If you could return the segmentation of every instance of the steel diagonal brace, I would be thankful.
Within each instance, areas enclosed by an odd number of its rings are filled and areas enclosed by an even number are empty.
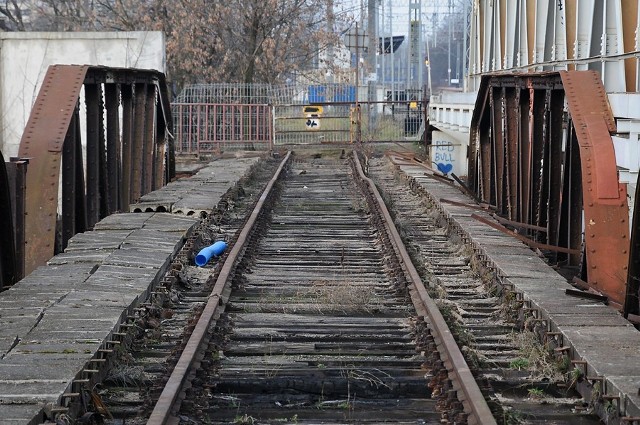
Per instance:
[[[30,165],[27,175],[27,191],[26,202],[27,218],[25,222],[25,270],[27,274],[38,266],[43,264],[53,256],[54,252],[59,181],[63,144],[68,131],[85,78],[89,66],[55,65],[48,70],[26,126],[19,148],[19,156],[30,158]]]
[[[56,243],[63,247],[68,239],[105,216],[119,210],[127,210],[133,191],[139,196],[166,183],[174,174],[173,155],[171,148],[171,112],[169,108],[164,75],[157,71],[82,65],[52,65],[48,69],[27,123],[19,148],[19,157],[31,159],[26,178],[25,256],[25,273],[29,273],[52,257]],[[85,90],[84,99],[87,105],[86,124],[84,132],[79,124],[80,116],[78,107],[83,86]],[[139,97],[144,99],[136,106],[131,97],[136,85],[140,88]],[[130,131],[134,116],[140,119],[136,123],[140,131]],[[86,161],[82,158],[81,142],[86,146]],[[122,107],[122,132],[119,127],[119,111]],[[60,185],[63,193],[60,209],[58,204]],[[61,211],[60,228],[56,231],[59,209]],[[103,85],[107,104],[102,101]],[[161,88],[156,99],[156,86]],[[56,240],[56,232],[63,236]],[[165,149],[165,142],[169,148],[169,153]],[[161,111],[157,112],[156,102]]]

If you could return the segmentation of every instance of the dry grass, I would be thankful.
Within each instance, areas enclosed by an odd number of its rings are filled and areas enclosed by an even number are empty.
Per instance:
[[[564,374],[559,369],[557,360],[553,358],[546,348],[540,343],[536,334],[526,330],[513,334],[512,338],[515,345],[518,346],[520,353],[522,359],[526,360],[526,368],[532,375],[532,379],[540,379],[547,378],[552,381],[564,381]]]
[[[142,366],[131,366],[124,364],[116,364],[109,372],[107,379],[112,381],[122,387],[135,387],[140,385],[145,380],[146,376]]]
[[[379,311],[382,306],[382,299],[368,286],[358,285],[354,285],[349,281],[314,281],[305,295],[317,306],[319,312],[326,313],[339,311],[344,313],[348,312],[373,313]]]
[[[372,284],[357,284],[346,278],[338,280],[318,280],[300,284],[295,292],[276,293],[264,292],[259,303],[245,304],[245,311],[269,311],[276,308],[286,314],[295,314],[304,311],[322,314],[376,314],[385,308],[383,288],[377,287]]]

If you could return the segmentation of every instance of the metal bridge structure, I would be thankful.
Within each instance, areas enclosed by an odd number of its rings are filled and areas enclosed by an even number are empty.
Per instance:
[[[505,222],[531,245],[548,248],[551,263],[575,268],[574,281],[585,288],[605,294],[628,315],[638,315],[638,254],[629,254],[629,236],[637,243],[639,220],[634,218],[634,198],[640,162],[640,10],[636,0],[507,1],[475,0],[471,14],[469,63],[462,93],[446,90],[431,97],[428,112],[432,142],[432,161],[437,167],[436,152],[448,143],[461,151],[457,156],[469,159],[453,167],[455,174],[468,177],[469,189]]]
[[[374,89],[355,86],[279,87],[200,86],[170,105],[164,76],[159,72],[89,66],[51,66],[25,129],[17,158],[0,158],[0,231],[9,237],[0,238],[0,291],[17,295],[2,305],[19,301],[26,310],[38,295],[51,311],[60,306],[34,284],[60,285],[70,295],[92,276],[87,292],[64,298],[64,315],[92,297],[112,304],[123,296],[116,289],[102,300],[100,294],[125,280],[117,275],[104,277],[115,267],[127,267],[137,283],[138,263],[153,263],[153,283],[130,289],[131,300],[112,310],[114,323],[94,323],[102,333],[83,354],[76,351],[80,373],[44,380],[64,387],[56,400],[62,413],[80,393],[70,389],[97,382],[86,376],[99,371],[84,364],[102,364],[129,327],[142,298],[170,290],[180,269],[169,265],[172,258],[186,262],[195,241],[183,241],[211,211],[200,208],[203,200],[221,199],[220,182],[237,182],[253,161],[215,180],[213,164],[185,185],[171,181],[175,175],[174,154],[213,154],[229,149],[270,151],[292,145],[342,145],[353,142],[395,142],[419,140],[426,131],[432,169],[413,157],[398,155],[396,165],[411,177],[414,191],[425,195],[451,223],[459,219],[464,239],[503,283],[514,276],[518,282],[503,285],[532,325],[550,343],[552,351],[582,373],[581,394],[593,397],[600,408],[617,403],[618,423],[640,424],[637,360],[638,333],[640,322],[640,184],[640,9],[637,0],[474,0],[472,15],[468,73],[462,93],[446,90],[430,99],[411,98],[407,91],[403,99],[380,102],[364,95]],[[28,358],[34,348],[28,332],[39,329],[45,344],[53,343],[48,332],[59,325],[59,316],[37,312],[32,318],[15,320],[26,327],[0,339],[7,353]],[[396,229],[391,247],[402,254],[402,268],[414,275]],[[23,365],[3,364],[25,374],[12,378],[19,386],[33,381]],[[218,294],[210,297],[210,318],[226,296],[217,281]],[[568,280],[574,286],[561,291],[580,300],[555,299]],[[95,309],[85,306],[83,319],[72,319],[91,323]],[[618,344],[607,347],[608,340],[596,347],[590,338],[610,338]],[[75,282],[62,272],[52,277],[57,267],[73,270]],[[177,208],[186,192],[191,208]],[[378,193],[380,214],[391,218]],[[71,242],[78,245],[51,259]],[[22,405],[35,405],[41,401],[34,396]],[[443,376],[454,370],[444,362]],[[13,394],[17,399],[26,393],[21,389]],[[300,170],[299,179],[312,177]],[[96,254],[107,245],[109,253]],[[194,355],[184,363],[196,364]],[[478,239],[490,248],[479,248]]]
[[[468,54],[468,74],[464,76],[464,88],[462,92],[446,90],[432,96],[429,111],[430,124],[440,131],[447,133],[467,147],[473,107],[484,76],[508,73],[525,73],[555,71],[590,70],[599,74],[617,127],[612,133],[617,163],[621,168],[621,177],[624,182],[635,182],[639,162],[638,143],[640,112],[640,68],[639,63],[640,41],[640,13],[637,0],[568,0],[553,1],[513,0],[474,0],[470,22],[470,42]],[[466,169],[460,168],[457,174],[466,175]]]
[[[170,107],[161,73],[79,66],[54,66],[49,70],[21,143],[19,157],[29,161],[24,197],[12,182],[14,204],[31,212],[24,217],[11,208],[14,227],[24,229],[5,241],[25,265],[6,259],[7,283],[15,279],[13,269],[29,272],[66,246],[66,241],[112,212],[126,210],[146,193],[169,181],[173,171],[173,134],[177,153],[214,153],[228,149],[267,150],[287,145],[365,142],[421,141],[428,111],[433,169],[466,177],[468,189],[481,202],[529,244],[545,250],[551,263],[567,269],[577,284],[603,294],[628,314],[639,315],[637,267],[628,241],[634,239],[633,198],[640,157],[638,148],[640,129],[638,42],[639,10],[635,1],[475,1],[471,21],[471,45],[464,93],[445,91],[428,102],[408,90],[386,102],[377,101],[379,88],[339,84],[312,86],[286,86],[217,84],[189,86]],[[86,130],[80,124],[80,91],[84,92]],[[439,138],[443,133],[460,142],[450,146]],[[604,253],[617,253],[616,260],[605,260]],[[51,122],[58,131],[51,140]],[[60,99],[66,99],[64,108],[57,107]],[[82,153],[81,141],[86,140],[86,153]],[[49,189],[35,193],[38,185]]]
[[[3,205],[12,205],[9,209],[3,208],[3,226],[11,225],[16,231],[2,233],[11,237],[2,237],[2,281],[0,288],[8,286],[29,273],[66,247],[68,240],[77,233],[90,229],[101,219],[115,212],[128,210],[128,206],[145,194],[166,184],[175,173],[171,131],[172,120],[164,74],[160,72],[81,65],[56,65],[49,67],[20,142],[19,156],[0,169]]]

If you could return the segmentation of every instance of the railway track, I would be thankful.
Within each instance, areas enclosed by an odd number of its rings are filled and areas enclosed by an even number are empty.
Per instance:
[[[278,167],[280,174],[266,183],[276,164],[262,168],[257,177],[232,193],[183,248],[164,292],[158,293],[133,324],[132,352],[123,354],[98,393],[114,423],[384,423],[600,423],[595,415],[579,414],[587,409],[576,395],[567,391],[560,372],[540,371],[549,358],[537,363],[523,356],[523,333],[512,306],[505,305],[475,270],[471,252],[444,228],[436,214],[428,210],[423,197],[395,178],[383,162],[371,160],[368,168],[385,195],[421,272],[416,271],[380,196],[358,169],[358,161],[316,156]],[[231,245],[219,262],[198,269],[189,265],[200,246],[222,237]],[[420,277],[439,301],[433,302]],[[467,361],[480,384],[482,394],[470,372]],[[540,347],[527,340],[528,350]],[[462,353],[450,335],[457,337]]]
[[[441,317],[413,269],[395,229],[388,228],[388,214],[377,192],[359,169],[357,158],[350,167],[344,158],[316,159],[295,162],[278,185],[274,176],[231,247],[222,267],[209,281],[216,280],[211,295],[147,423],[167,423],[178,419],[184,423],[341,423],[345,422],[448,423],[474,423],[493,423],[493,419]]]
[[[472,251],[442,218],[427,198],[420,193],[417,185],[413,188],[396,172],[390,171],[391,164],[386,159],[376,159],[369,162],[369,172],[392,208],[397,225],[403,230],[403,239],[413,254],[414,261],[421,268],[424,279],[429,282],[430,291],[447,320],[490,404],[495,417],[502,423],[544,423],[601,424],[596,414],[585,414],[590,408],[572,387],[571,365],[563,356],[555,357],[538,342],[536,335],[529,330],[534,324],[523,317],[522,304],[498,287],[492,278],[491,270],[484,269],[474,256]]]
[[[202,382],[203,391],[192,391],[204,395],[193,401],[187,415],[196,414],[196,422],[208,420],[214,423],[244,422],[349,421],[439,422],[440,416],[427,389],[421,365],[425,359],[416,352],[412,334],[414,312],[406,293],[385,264],[384,251],[378,240],[377,230],[367,219],[367,208],[348,175],[349,169],[334,161],[315,161],[310,163],[298,162],[292,166],[262,237],[245,257],[232,283],[233,290],[226,309],[225,330],[218,337],[222,340],[206,355],[216,359],[204,373],[210,377]]]

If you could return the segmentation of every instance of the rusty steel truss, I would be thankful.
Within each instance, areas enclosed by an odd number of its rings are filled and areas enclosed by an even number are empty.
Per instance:
[[[24,239],[25,197],[25,187],[26,173],[28,161],[18,158],[11,158],[9,162],[5,162],[4,157],[0,151],[0,207],[0,241],[0,291],[8,288],[24,276]]]
[[[599,74],[591,71],[561,71],[535,74],[507,74],[483,76],[472,119],[469,158],[469,186],[480,202],[488,204],[503,222],[516,229],[527,244],[545,251],[551,263],[573,270],[576,283],[605,294],[613,305],[621,309],[625,301],[629,247],[629,230],[626,186],[619,183],[611,134],[617,130]]]
[[[167,182],[175,172],[171,132],[171,113],[164,75],[157,71],[73,65],[54,65],[49,67],[20,142],[19,155],[30,159],[27,177],[25,236],[25,270],[27,274],[38,266],[43,264],[75,234],[92,228],[95,223],[109,214],[127,209],[130,203]]]

